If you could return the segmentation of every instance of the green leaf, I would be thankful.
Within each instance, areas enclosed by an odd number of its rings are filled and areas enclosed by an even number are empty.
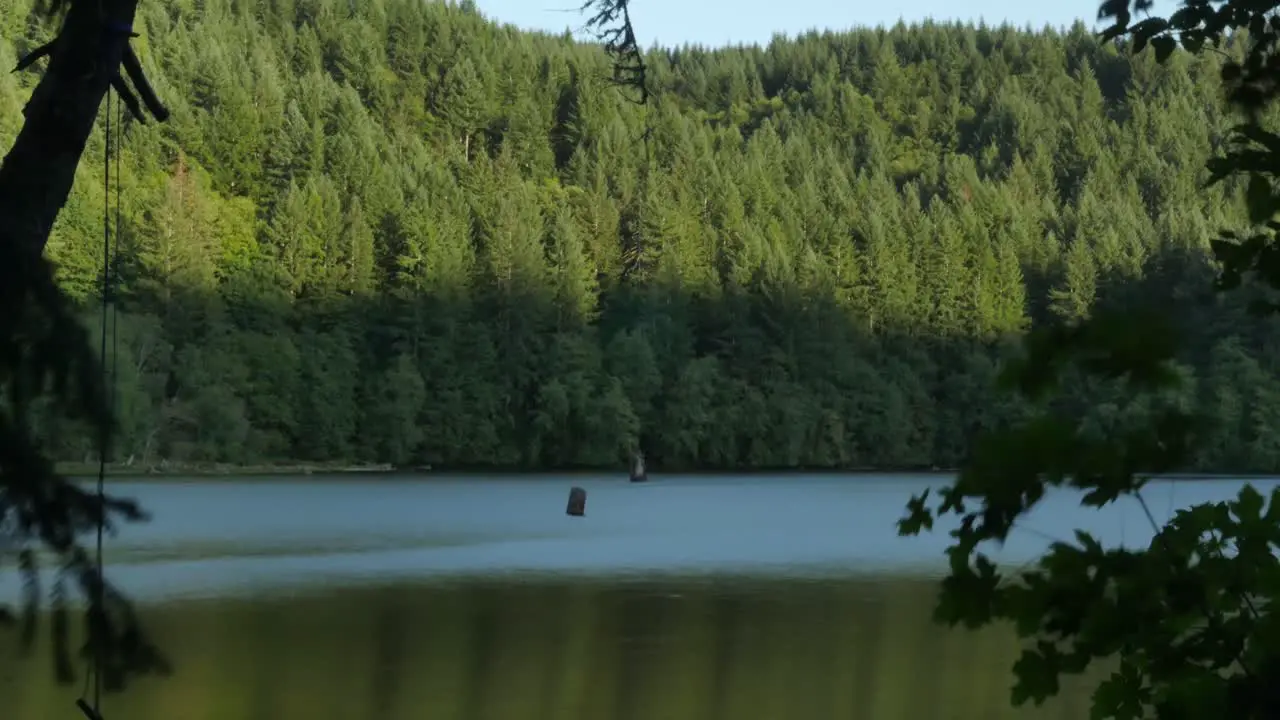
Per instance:
[[[1250,484],[1246,484],[1239,492],[1237,499],[1229,503],[1229,508],[1233,514],[1242,525],[1247,525],[1251,523],[1255,523],[1261,519],[1264,502],[1263,496]]]
[[[899,536],[913,536],[918,534],[923,530],[932,530],[933,524],[933,517],[926,504],[931,489],[927,488],[922,494],[912,496],[907,505],[907,515],[897,522]]]
[[[1155,51],[1155,56],[1158,63],[1163,63],[1170,57],[1176,47],[1176,42],[1173,37],[1166,35],[1151,38],[1151,44]]]
[[[1280,486],[1273,487],[1273,489],[1268,501],[1267,510],[1263,519],[1268,525],[1280,527]]]
[[[1029,699],[1037,706],[1042,704],[1044,700],[1057,694],[1060,688],[1059,680],[1060,670],[1059,657],[1054,645],[1046,641],[1039,641],[1035,649],[1026,649],[1014,666],[1016,681],[1012,691],[1012,703],[1016,706],[1024,705]]]
[[[1159,35],[1169,29],[1169,23],[1165,19],[1158,17],[1151,17],[1143,20],[1132,26],[1130,30],[1136,40],[1145,38],[1154,40]]]
[[[1271,218],[1275,212],[1275,204],[1271,184],[1267,178],[1260,174],[1254,173],[1250,177],[1246,193],[1246,199],[1250,221],[1255,224],[1259,224]]]
[[[1090,716],[1091,720],[1137,720],[1144,717],[1144,705],[1150,698],[1150,690],[1143,687],[1142,675],[1129,660],[1122,660],[1120,668],[1098,686],[1093,695]]]
[[[1081,547],[1086,553],[1091,554],[1101,555],[1103,551],[1102,547],[1098,540],[1084,530],[1076,529],[1074,532],[1076,538]]]

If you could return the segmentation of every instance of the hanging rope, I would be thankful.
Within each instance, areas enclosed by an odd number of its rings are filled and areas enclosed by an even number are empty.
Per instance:
[[[119,245],[121,234],[122,218],[121,187],[121,134],[123,130],[125,102],[116,102],[116,126],[114,155],[115,159],[115,188],[114,231],[111,252],[111,286],[112,294],[111,309],[112,347],[110,372],[109,399],[112,408],[117,407],[119,354],[118,329],[118,301],[114,296],[119,276]],[[100,501],[106,501],[103,488],[99,487]],[[99,540],[105,524],[105,515],[99,527]],[[99,572],[103,570],[99,554]]]
[[[99,63],[117,64],[110,78],[110,86],[104,96],[107,111],[104,121],[104,186],[102,312],[100,350],[105,398],[110,407],[115,407],[116,396],[114,379],[118,353],[118,335],[113,291],[118,272],[117,263],[122,209],[120,180],[121,174],[120,134],[126,107],[137,122],[146,124],[143,107],[160,123],[169,118],[169,112],[156,96],[129,41],[137,35],[130,25],[108,16],[99,0],[98,13],[104,35],[101,41]],[[99,440],[100,463],[97,484],[97,507],[96,578],[90,591],[89,640],[93,654],[91,670],[86,676],[85,686],[76,704],[89,720],[99,720],[107,666],[105,654],[108,635],[103,555],[103,537],[106,525],[105,475],[112,430],[109,424],[101,428]],[[36,48],[17,63],[14,72],[30,69],[40,58],[51,57],[57,53],[66,24],[53,40]],[[115,235],[113,244],[110,203],[112,146],[115,156]],[[144,651],[150,655],[145,662],[155,669],[166,668],[165,661],[148,646]],[[112,351],[108,356],[106,339],[109,316],[111,320]],[[59,623],[55,614],[54,633],[58,633]],[[63,4],[55,1],[53,10]],[[115,113],[111,110],[114,93]],[[125,78],[132,82],[132,90]]]
[[[114,408],[116,400],[115,379],[118,351],[118,322],[113,294],[117,270],[118,246],[121,225],[120,150],[119,132],[123,122],[123,100],[115,102],[116,123],[113,129],[113,109],[112,94],[109,90],[105,97],[103,198],[104,206],[103,224],[100,355],[102,364],[102,379],[109,406]],[[111,442],[111,424],[104,422],[99,435],[99,466],[96,489],[98,504],[95,557],[96,580],[91,605],[89,625],[89,640],[93,654],[91,668],[86,677],[85,686],[75,704],[89,720],[102,720],[101,703],[104,685],[105,619],[105,591],[103,551],[106,507],[105,478]],[[112,164],[113,154],[115,163],[115,230],[113,238],[110,194],[112,183]],[[110,325],[111,352],[108,356],[108,331]]]

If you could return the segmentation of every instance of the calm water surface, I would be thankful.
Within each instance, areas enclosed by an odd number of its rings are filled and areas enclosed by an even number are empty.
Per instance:
[[[174,678],[139,685],[112,702],[128,718],[327,718],[525,720],[632,718],[914,718],[1083,717],[1088,703],[1074,687],[1045,709],[1014,714],[1007,707],[1008,671],[1018,649],[1005,632],[949,632],[928,623],[946,528],[921,538],[898,538],[894,525],[911,493],[947,482],[945,477],[791,476],[772,478],[659,477],[644,485],[593,477],[275,480],[113,483],[115,494],[136,497],[155,516],[151,523],[124,527],[107,545],[110,577],[138,600],[179,668]],[[1152,533],[1136,502],[1093,512],[1067,492],[1049,496],[996,556],[1008,563],[1024,562],[1080,526],[1113,543],[1146,544]],[[0,696],[14,699],[19,720],[73,712],[74,689],[52,687],[46,661],[19,662],[0,654]],[[1185,504],[1234,496],[1239,481],[1183,481],[1153,484],[1145,496],[1158,514]],[[587,517],[569,518],[563,508],[571,484],[588,489]],[[0,573],[0,596],[16,597],[17,579]],[[1267,492],[1276,481],[1254,480]]]

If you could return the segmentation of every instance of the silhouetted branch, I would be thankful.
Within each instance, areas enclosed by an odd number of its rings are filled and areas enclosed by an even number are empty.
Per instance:
[[[14,71],[26,69],[43,57],[49,64],[24,109],[25,123],[0,168],[0,394],[0,518],[18,545],[18,567],[24,581],[22,640],[32,642],[40,593],[37,555],[27,544],[41,543],[60,567],[52,589],[52,625],[57,679],[67,683],[74,678],[69,643],[67,579],[75,583],[88,602],[89,641],[106,689],[118,688],[128,674],[167,670],[167,665],[144,636],[126,599],[107,584],[97,563],[77,542],[77,534],[101,527],[110,528],[112,519],[140,520],[146,517],[133,501],[98,496],[57,474],[31,433],[30,399],[48,393],[62,413],[101,430],[114,423],[103,376],[102,364],[42,253],[50,231],[71,190],[77,168],[106,93],[112,86],[140,120],[141,106],[120,75],[121,65],[150,111],[162,120],[167,116],[128,45],[138,0],[52,0],[42,11],[63,16],[56,37],[21,60]]]
[[[650,96],[647,81],[647,71],[642,52],[638,46],[629,13],[629,0],[588,0],[581,8],[582,12],[592,12],[585,24],[585,28],[590,29],[603,42],[605,50],[614,60],[613,81],[619,85],[635,89],[639,92],[638,104],[645,104]]]

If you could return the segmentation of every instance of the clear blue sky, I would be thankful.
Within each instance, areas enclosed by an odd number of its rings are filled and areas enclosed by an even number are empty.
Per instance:
[[[632,0],[632,19],[642,46],[694,44],[717,46],[735,43],[767,43],[775,31],[793,35],[814,28],[839,30],[855,26],[893,25],[900,18],[907,22],[926,19],[975,21],[982,19],[994,26],[1006,21],[1021,26],[1029,23],[1035,28],[1069,25],[1081,18],[1091,27],[1096,24],[1097,0],[919,0],[679,0]],[[527,28],[561,32],[567,28],[578,30],[584,18],[576,11],[582,0],[475,0],[477,7],[489,18]],[[1164,14],[1176,6],[1174,0],[1157,1],[1156,9]]]

